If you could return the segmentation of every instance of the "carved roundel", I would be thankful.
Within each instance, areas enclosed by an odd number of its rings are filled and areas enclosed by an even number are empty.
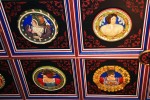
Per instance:
[[[147,51],[142,52],[139,57],[139,61],[143,64],[148,65],[150,65],[150,50],[145,50]]]
[[[18,22],[18,27],[20,32],[24,38],[33,43],[38,44],[45,44],[50,42],[55,39],[57,34],[58,34],[58,25],[56,21],[53,16],[49,14],[49,13],[39,9],[29,9],[31,10],[24,11],[20,16]]]
[[[58,90],[62,88],[65,84],[66,82],[66,78],[64,73],[60,70],[54,67],[50,66],[43,66],[39,68],[38,68],[34,71],[33,76],[32,75],[34,83],[40,88],[45,90],[52,91]]]
[[[124,88],[130,81],[130,76],[128,72],[123,68],[119,66],[115,65],[107,65],[109,66],[104,66],[96,70],[93,76],[93,81],[97,86],[99,89],[105,91],[110,92],[114,92],[124,89]]]
[[[111,8],[104,10],[97,14],[98,15],[94,18],[93,25],[93,30],[97,37],[98,37],[103,40],[110,42],[118,41],[122,39],[128,35],[130,31],[132,26],[132,22],[128,14],[122,10],[115,8]]]
[[[5,80],[3,76],[0,74],[0,89],[2,89],[3,88],[5,84]]]

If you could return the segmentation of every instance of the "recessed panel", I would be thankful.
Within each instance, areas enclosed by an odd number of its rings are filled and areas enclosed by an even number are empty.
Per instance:
[[[83,72],[84,72],[83,76],[85,80],[85,97],[92,97],[96,96],[97,98],[101,98],[105,96],[105,97],[109,96],[109,97],[113,96],[113,98],[125,97],[123,98],[125,98],[130,95],[130,97],[138,97],[139,85],[138,86],[139,76],[139,63],[138,59],[84,59],[82,63],[84,68],[83,67]]]
[[[18,92],[19,86],[17,84],[15,79],[13,78],[15,78],[14,73],[13,71],[12,73],[12,68],[10,67],[12,67],[9,62],[8,60],[0,60],[0,97],[1,99],[6,98],[4,99],[9,98],[20,98],[20,93]]]
[[[21,75],[21,77],[24,77],[22,82],[25,84],[25,88],[27,92],[33,95],[39,95],[36,97],[42,97],[46,98],[45,95],[50,98],[58,98],[58,94],[60,98],[64,97],[69,98],[77,98],[78,96],[75,72],[74,63],[74,61],[69,59],[47,59],[43,60],[35,59],[36,60],[30,59],[32,60],[17,60],[18,64],[19,64],[18,69],[23,69],[19,72]],[[28,97],[33,97],[31,96],[30,96]]]
[[[105,51],[107,49],[109,52],[108,48],[117,48],[117,50],[128,50],[124,48],[132,49],[135,48],[141,49],[143,41],[141,37],[145,37],[146,31],[145,32],[147,20],[147,16],[145,13],[147,12],[146,5],[147,7],[147,2],[146,0],[140,1],[136,1],[120,0],[122,1],[114,0],[110,0],[112,1],[106,0],[97,0],[91,1],[85,0],[81,0],[77,5],[78,11],[81,11],[81,16],[76,16],[80,19],[77,20],[79,24],[79,32],[81,46],[81,50],[84,51],[90,51],[95,50],[98,52],[97,50]],[[81,27],[80,29],[80,25],[81,23]]]
[[[2,2],[4,10],[6,14],[6,18],[7,18],[10,29],[10,31],[6,32],[7,36],[7,37],[11,42],[10,46],[11,44],[12,49],[15,53],[26,52],[24,53],[29,53],[28,51],[37,53],[38,51],[43,53],[44,51],[47,52],[72,52],[72,48],[71,46],[72,44],[71,39],[72,41],[71,33],[70,20],[68,16],[68,11],[65,1],[61,0],[59,1],[39,1],[35,2],[19,1],[18,2],[14,1],[15,2],[8,1],[4,1]]]

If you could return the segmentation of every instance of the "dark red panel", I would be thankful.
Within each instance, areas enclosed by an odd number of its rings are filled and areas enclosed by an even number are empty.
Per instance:
[[[18,92],[15,84],[14,79],[12,75],[12,72],[11,71],[8,63],[7,60],[0,60],[0,74],[4,77],[5,81],[5,84],[3,88],[1,89],[0,90],[0,94],[18,94]]]
[[[86,77],[87,81],[86,79],[87,85],[87,93],[90,94],[102,94],[119,95],[136,95],[137,85],[138,73],[139,65],[139,61],[136,59],[122,60],[124,59],[118,60],[120,59],[112,60],[96,59],[89,59],[85,60]],[[97,85],[93,82],[93,76],[96,70],[104,66],[107,65],[105,66],[110,65],[115,65],[120,66],[126,70],[130,75],[130,80],[129,84],[126,85],[123,90],[122,90],[115,92],[109,92],[98,89]]]
[[[74,78],[73,77],[72,65],[71,60],[67,60],[63,59],[65,60],[21,60],[21,62],[24,72],[28,85],[29,89],[31,94],[42,94],[40,93],[45,94],[75,94]],[[43,66],[52,66],[57,68],[63,72],[65,74],[66,78],[66,83],[63,88],[60,89],[55,91],[47,91],[40,88],[36,86],[34,82],[33,83],[32,75],[35,70],[40,67],[42,67]]]
[[[141,47],[142,35],[143,25],[144,21],[144,17],[146,5],[146,0],[140,0],[142,1],[134,0],[125,0],[119,1],[121,0],[91,0],[81,0],[81,11],[82,25],[83,41],[84,47],[85,49],[94,48],[139,48]],[[95,17],[96,17],[98,13],[106,9],[110,9],[108,8],[116,8],[122,10],[127,13],[130,17],[132,21],[132,28],[128,35],[124,38],[118,41],[114,42],[108,42],[98,38],[94,33],[93,29],[93,21]]]
[[[46,0],[44,1],[36,2],[6,2],[8,1],[3,2],[4,9],[6,13],[12,33],[16,46],[17,49],[69,49],[69,42],[68,38],[67,27],[65,15],[65,11],[64,4],[63,0],[48,1]],[[18,23],[17,23],[19,19],[20,14],[29,9],[40,9],[50,13],[55,19],[57,21],[59,30],[58,29],[58,34],[54,40],[52,42],[45,44],[39,45],[41,44],[35,44],[30,42],[23,37],[20,33],[18,28]]]

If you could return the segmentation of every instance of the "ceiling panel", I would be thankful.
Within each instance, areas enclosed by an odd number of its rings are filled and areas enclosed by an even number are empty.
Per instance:
[[[80,52],[82,54],[91,54],[95,54],[96,51],[96,56],[97,54],[106,53],[110,53],[110,49],[111,49],[111,53],[119,51],[120,52],[126,52],[130,53],[134,50],[132,53],[140,53],[135,51],[140,51],[144,49],[145,41],[147,38],[148,32],[145,32],[149,29],[146,29],[148,21],[148,13],[147,15],[148,7],[149,2],[145,0],[139,1],[133,1],[125,0],[121,1],[115,0],[107,1],[109,0],[91,0],[93,1],[87,0],[79,0],[81,1],[77,1],[75,5],[76,9],[77,12],[78,10],[77,23],[77,30],[79,38]],[[96,27],[94,23],[97,17],[98,18],[102,17],[103,18],[102,14],[105,13],[105,15],[109,15],[107,13],[113,9],[118,10],[118,12],[117,13],[122,12],[122,15],[119,16],[124,16],[125,20],[129,20],[131,21],[128,26],[128,23],[127,26],[130,27],[131,25],[131,30],[128,32],[126,29],[125,31],[129,33],[125,36],[120,37],[118,36],[117,38],[117,35],[113,37],[109,37],[101,35],[101,33],[97,33]],[[116,13],[117,12],[110,12],[112,13]],[[100,21],[100,20],[101,19],[97,20]],[[94,49],[95,52],[93,52]],[[126,17],[128,16],[129,18]]]
[[[7,39],[10,41],[10,45],[13,55],[23,54],[27,55],[28,54],[39,54],[39,52],[41,52],[40,54],[44,54],[45,56],[45,52],[46,52],[52,55],[53,54],[63,54],[63,52],[70,54],[72,53],[72,42],[71,44],[72,38],[71,31],[70,20],[68,12],[69,12],[68,7],[67,9],[68,5],[62,0],[58,0],[60,1],[49,1],[31,2],[13,2],[9,1],[3,2],[3,11],[5,12],[6,16],[3,16],[3,19],[8,19],[6,20],[8,20],[7,24],[4,20],[2,22],[3,25],[8,25],[11,27],[4,27]],[[31,42],[30,41],[29,37],[32,39],[33,38],[29,36],[24,36],[21,35],[19,29],[18,31],[19,23],[19,19],[25,12],[29,12],[31,10],[37,10],[35,9],[39,10],[39,12],[47,14],[50,13],[50,19],[51,17],[55,18],[52,20],[57,23],[57,25],[58,29],[55,30],[59,32],[59,34],[56,33],[56,35],[52,41],[48,43],[43,42],[44,44],[42,45]],[[22,25],[23,25],[26,23],[24,22]],[[43,39],[42,41],[47,41]],[[28,19],[25,20],[29,20],[29,17]],[[36,39],[35,42],[37,41]],[[52,53],[49,52],[51,51]]]
[[[128,58],[123,59],[119,58],[121,59],[115,58],[117,59],[98,59],[94,58],[96,59],[83,59],[81,60],[83,69],[83,77],[87,79],[84,80],[84,85],[85,95],[84,93],[85,98],[89,98],[91,97],[94,99],[101,97],[101,98],[105,98],[106,96],[110,98],[114,98],[114,100],[117,98],[127,98],[129,99],[134,98],[138,98],[139,93],[139,89],[141,82],[140,83],[141,75],[141,67],[142,67],[139,63],[138,59],[126,59]],[[95,80],[97,80],[97,76],[95,75],[100,75],[100,79],[102,83],[106,80],[103,80],[103,79],[106,75],[108,70],[112,69],[110,68],[114,68],[116,71],[116,77],[118,77],[118,81],[121,77],[119,74],[119,73],[122,74],[124,81],[125,81],[128,83],[124,83],[125,87],[124,88],[122,84],[121,86],[122,81],[121,80],[119,81],[120,87],[116,87],[108,89],[102,86],[102,84],[98,84],[97,82],[95,83],[94,79]],[[99,86],[101,88],[103,89],[101,90],[97,88]],[[129,76],[127,75],[126,71],[128,72]],[[129,84],[127,81],[130,81]],[[97,86],[95,85],[96,84],[97,84]]]
[[[24,88],[26,92],[27,98],[37,99],[40,98],[46,98],[44,99],[53,98],[67,98],[69,99],[74,98],[78,98],[77,86],[76,73],[75,63],[73,59],[50,59],[38,60],[40,59],[20,60],[19,59],[15,61],[15,62],[19,71],[19,76],[21,76],[22,81],[25,88]],[[33,76],[35,72],[35,70],[39,70],[37,69],[42,67],[53,67],[58,69],[58,73],[60,70],[65,74],[63,78],[64,78],[65,82],[64,81],[65,86],[61,87],[57,87],[56,90],[57,91],[51,91],[53,90],[41,86],[41,88],[39,88],[39,85],[35,85],[35,81],[37,80],[34,80]],[[42,70],[44,70],[43,68]],[[42,74],[42,71],[41,72]],[[44,89],[41,89],[42,88]],[[59,97],[58,96],[59,94]]]
[[[12,65],[11,65],[9,60],[0,60],[0,67],[1,65],[0,69],[0,73],[1,71],[0,76],[1,82],[0,89],[1,87],[0,94],[0,98],[3,99],[20,99],[22,98],[20,94],[22,92],[18,91],[20,90],[18,86],[18,84],[16,78],[14,74],[14,69],[13,71]]]
[[[150,0],[72,0],[41,0],[37,1],[13,0],[2,0],[0,3],[0,99],[16,99],[24,100],[28,99],[41,100],[45,99],[80,100],[150,100],[149,64],[150,55],[149,51],[150,49],[149,18],[149,10]]]

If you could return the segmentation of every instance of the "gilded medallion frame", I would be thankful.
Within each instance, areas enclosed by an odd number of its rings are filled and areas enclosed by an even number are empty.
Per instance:
[[[0,74],[0,78],[1,84],[0,89],[2,89],[5,85],[5,80],[3,76],[1,75],[3,74]]]
[[[51,91],[59,90],[59,89],[63,88],[63,87],[66,83],[66,77],[64,73],[62,71],[55,67],[49,66],[44,66],[37,68],[33,73],[32,78],[35,84],[40,88],[44,90]],[[61,77],[62,81],[59,85],[54,87],[42,86],[40,85],[37,79],[37,76],[39,73],[40,72],[45,69],[46,69],[53,71],[57,73],[59,73],[59,74]]]
[[[113,42],[118,41],[124,38],[130,33],[132,26],[132,22],[130,16],[124,11],[120,9],[116,8],[108,8],[110,9],[106,9],[102,11],[97,14],[93,21],[93,30],[96,36],[101,39],[108,42]],[[101,25],[105,23],[105,25],[107,24],[108,26],[108,23],[106,21],[106,17],[111,14],[115,14],[118,16],[116,17],[118,22],[122,24],[118,24],[119,25],[123,24],[122,25],[123,29],[122,31],[114,36],[108,36],[105,34],[100,30],[101,26],[105,26],[103,25]]]
[[[93,76],[93,82],[97,85],[98,89],[109,92],[114,92],[119,91],[123,89],[124,89],[124,88],[130,81],[130,76],[128,72],[123,68],[119,66],[115,65],[111,65],[111,66],[115,66],[115,71],[121,74],[123,78],[123,83],[119,84],[115,86],[108,86],[99,82],[101,81],[99,79],[102,74],[108,71],[108,69],[110,66],[109,64],[108,66],[104,66],[96,70]]]
[[[50,42],[54,40],[56,37],[58,33],[58,25],[54,17],[49,13],[43,10],[39,9],[29,9],[31,10],[27,10],[22,13],[19,18],[18,23],[18,27],[19,31],[24,38],[33,43],[38,44],[45,44]],[[26,17],[30,15],[32,16],[34,14],[38,14],[46,18],[47,23],[51,22],[53,27],[52,32],[53,30],[52,35],[53,36],[50,36],[44,39],[44,38],[39,39],[39,42],[38,39],[33,38],[27,34],[27,31],[26,33],[25,28],[22,23],[24,23],[25,19],[26,18],[28,18]]]
[[[149,63],[146,63],[144,61],[142,61],[141,57],[142,57],[144,54],[149,53],[150,54],[150,50],[145,50],[145,51],[140,53],[140,55],[139,55],[139,61],[140,61],[140,63],[144,64],[144,65],[150,65],[150,62]],[[148,58],[147,60],[149,60]],[[145,59],[146,60],[146,58]],[[149,55],[148,56],[149,56]],[[148,62],[148,61],[147,62]]]

